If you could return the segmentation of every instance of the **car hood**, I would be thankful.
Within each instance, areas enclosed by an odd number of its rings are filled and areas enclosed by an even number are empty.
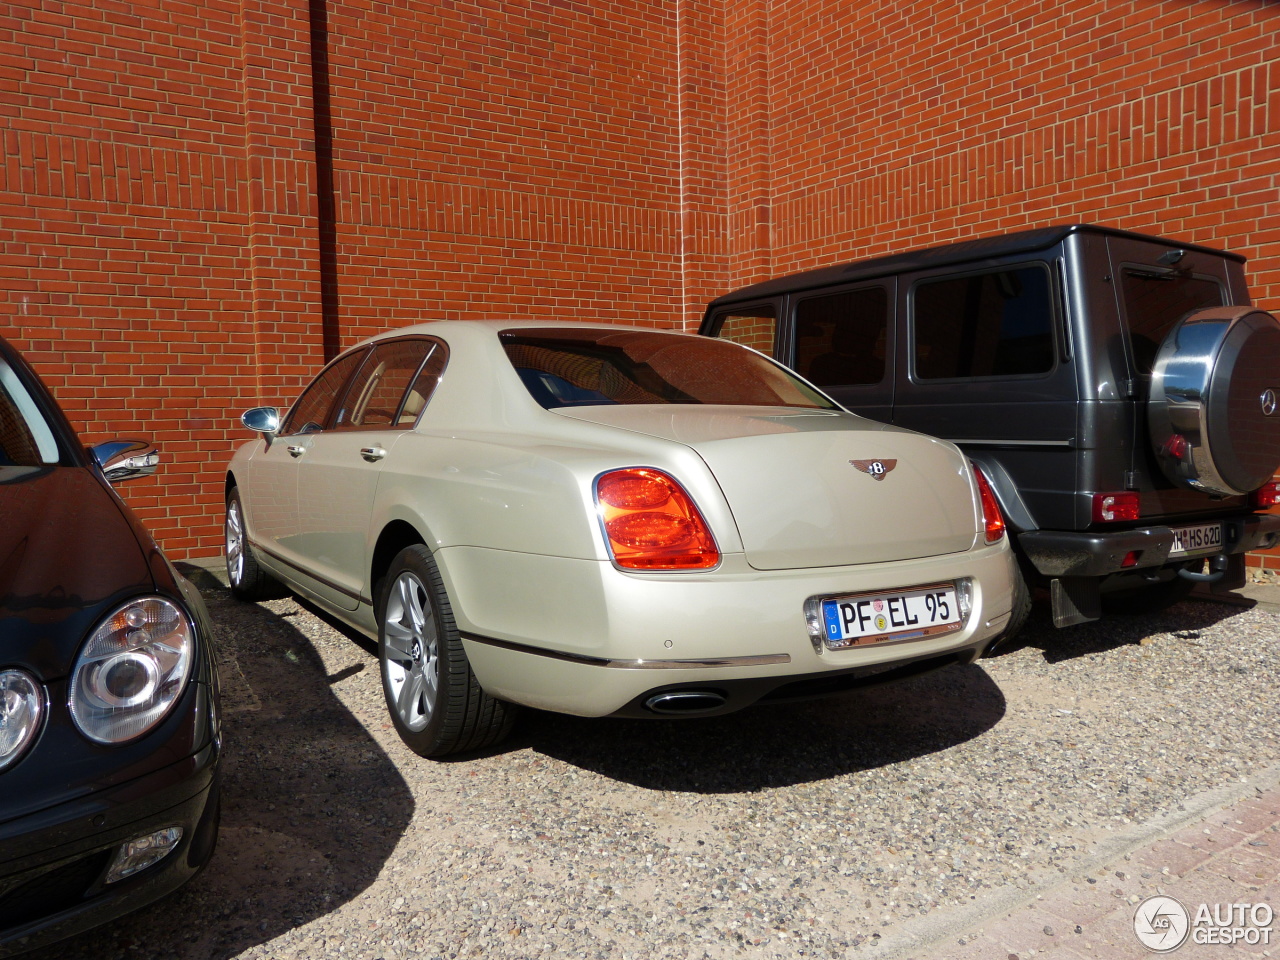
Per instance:
[[[78,467],[0,467],[0,666],[24,666],[46,681],[67,674],[83,639],[113,604],[130,594],[152,591],[155,582],[133,525],[115,496],[88,470]]]
[[[954,445],[897,427],[869,421],[846,412],[796,408],[620,405],[559,408],[555,413],[687,444],[705,460],[725,495],[739,531],[748,563],[756,569],[769,570],[906,560],[964,551],[975,545],[981,518],[968,462]]]

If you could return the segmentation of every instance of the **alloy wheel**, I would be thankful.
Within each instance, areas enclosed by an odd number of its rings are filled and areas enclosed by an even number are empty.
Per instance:
[[[234,585],[242,584],[244,572],[244,537],[243,526],[238,499],[232,499],[227,506],[225,530],[225,553],[229,580]]]
[[[435,709],[439,690],[439,633],[435,615],[424,584],[412,571],[401,571],[388,596],[383,628],[384,644],[384,678],[388,688],[389,697],[403,725],[415,733],[426,727]]]

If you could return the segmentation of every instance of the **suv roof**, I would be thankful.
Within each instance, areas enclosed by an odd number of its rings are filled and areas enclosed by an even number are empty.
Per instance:
[[[1052,247],[1074,233],[1089,233],[1131,238],[1149,242],[1164,242],[1172,248],[1204,252],[1243,263],[1246,258],[1239,254],[1201,245],[1169,241],[1129,231],[1089,224],[1069,224],[1014,232],[1002,235],[952,243],[901,253],[860,260],[852,263],[820,268],[765,281],[740,288],[713,301],[710,308],[729,302],[738,302],[816,287],[871,278],[887,274],[958,264]]]

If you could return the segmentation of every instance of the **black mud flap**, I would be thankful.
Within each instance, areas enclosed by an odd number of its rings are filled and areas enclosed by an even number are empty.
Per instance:
[[[1101,603],[1098,579],[1091,577],[1062,577],[1051,579],[1050,588],[1052,616],[1055,627],[1060,628],[1101,619]]]

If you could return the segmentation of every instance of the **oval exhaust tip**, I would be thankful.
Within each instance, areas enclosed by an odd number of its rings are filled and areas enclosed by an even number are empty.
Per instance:
[[[653,712],[668,715],[687,715],[711,711],[722,707],[726,702],[725,696],[714,690],[678,690],[656,694],[645,700],[645,707]]]

